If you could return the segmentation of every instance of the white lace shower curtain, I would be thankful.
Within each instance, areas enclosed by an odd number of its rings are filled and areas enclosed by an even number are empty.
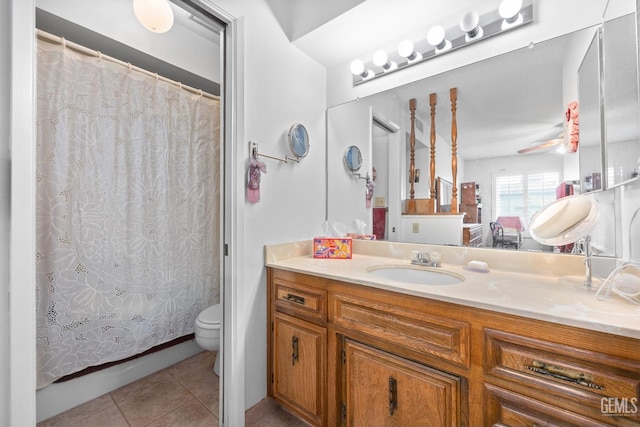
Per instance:
[[[201,310],[219,301],[220,154],[219,133],[219,100],[200,96],[110,61],[82,54],[58,44],[39,40],[37,62],[37,173],[36,182],[37,254],[37,375],[39,389],[61,377],[88,367],[122,359],[193,332],[195,319]]]

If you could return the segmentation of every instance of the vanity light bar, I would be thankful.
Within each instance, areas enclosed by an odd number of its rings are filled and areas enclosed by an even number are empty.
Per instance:
[[[533,0],[503,0],[499,9],[478,16],[472,12],[468,12],[463,16],[461,24],[447,30],[442,34],[441,27],[434,26],[429,32],[430,36],[411,45],[409,40],[402,42],[400,48],[396,51],[386,54],[385,63],[388,67],[380,66],[383,51],[376,51],[376,60],[365,62],[359,59],[355,59],[351,68],[354,86],[403,69],[466,46],[512,30],[533,22]],[[518,13],[512,14],[514,4],[523,3]],[[509,17],[502,17],[506,9],[509,13]],[[437,46],[432,45],[437,37],[438,41]],[[470,22],[478,24],[471,28]],[[468,30],[468,31],[461,30],[461,26]],[[507,2],[511,7],[505,8]],[[394,64],[390,68],[388,64]]]

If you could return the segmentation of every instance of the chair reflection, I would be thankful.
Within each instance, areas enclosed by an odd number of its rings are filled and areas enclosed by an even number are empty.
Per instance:
[[[516,229],[508,228],[506,231],[504,226],[498,222],[490,222],[490,227],[492,235],[493,247],[499,247],[506,248],[512,246],[516,249],[520,248],[522,244],[522,232]]]

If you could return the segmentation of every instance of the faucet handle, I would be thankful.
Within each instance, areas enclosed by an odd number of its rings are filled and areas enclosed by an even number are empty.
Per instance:
[[[441,264],[441,255],[439,252],[435,252],[435,251],[430,254],[430,261],[433,265],[434,266],[439,267]]]
[[[413,251],[412,252],[411,261],[418,262],[426,262],[430,261],[429,253],[415,250]]]

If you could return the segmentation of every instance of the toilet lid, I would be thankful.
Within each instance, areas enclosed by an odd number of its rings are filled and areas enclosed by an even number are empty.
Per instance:
[[[219,325],[221,320],[221,316],[220,303],[215,305],[211,306],[201,312],[198,317],[198,320],[203,323],[211,325]]]

